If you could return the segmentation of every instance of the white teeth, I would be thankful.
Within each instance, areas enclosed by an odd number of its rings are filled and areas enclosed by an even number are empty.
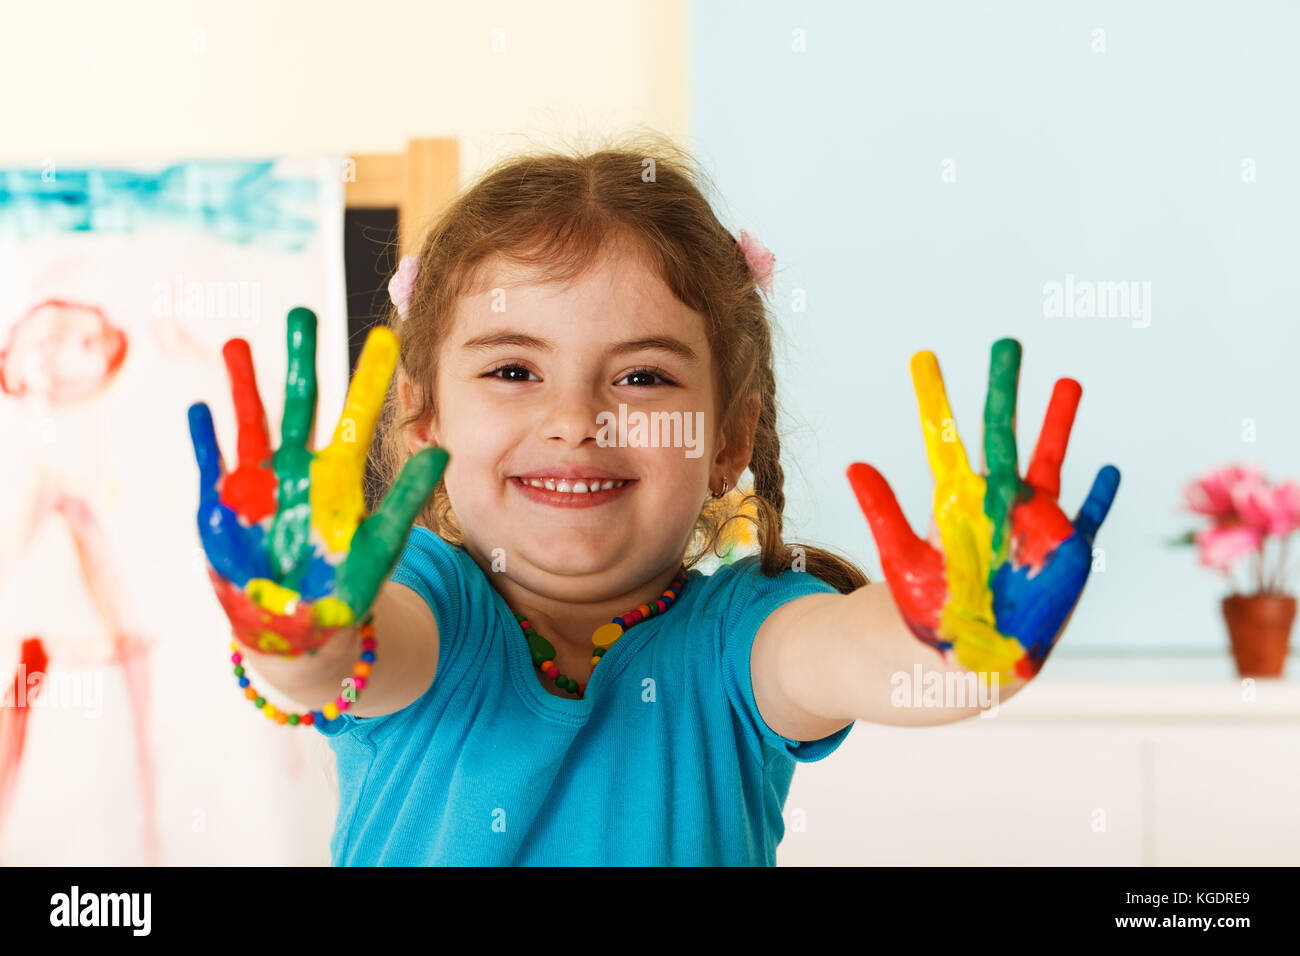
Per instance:
[[[609,489],[615,487],[621,487],[626,484],[626,480],[606,480],[602,482],[594,479],[590,484],[582,480],[575,480],[571,483],[566,479],[555,480],[550,478],[544,479],[526,479],[527,483],[534,487],[568,493],[585,493]]]

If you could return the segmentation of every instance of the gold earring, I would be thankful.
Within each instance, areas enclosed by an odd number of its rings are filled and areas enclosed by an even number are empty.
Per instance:
[[[721,493],[711,493],[712,498],[721,498],[726,495],[728,486],[728,480],[726,476],[724,476]]]

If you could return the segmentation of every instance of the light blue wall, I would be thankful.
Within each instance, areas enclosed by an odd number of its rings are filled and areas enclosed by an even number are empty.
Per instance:
[[[1179,509],[1181,487],[1191,476],[1220,461],[1255,461],[1275,477],[1300,477],[1300,56],[1300,6],[1280,3],[792,3],[696,1],[693,14],[693,147],[717,184],[723,223],[756,233],[778,257],[775,310],[782,325],[788,512],[798,537],[846,550],[878,578],[876,548],[843,473],[853,459],[873,463],[889,478],[912,525],[925,534],[932,490],[907,362],[915,350],[937,353],[963,440],[978,465],[989,346],[1004,335],[1023,342],[1017,438],[1024,469],[1056,377],[1076,377],[1085,388],[1062,475],[1062,504],[1072,517],[1100,465],[1113,462],[1123,473],[1118,498],[1097,540],[1106,552],[1106,572],[1093,575],[1056,659],[1152,647],[1164,652],[1175,671],[1196,655],[1225,660],[1226,635],[1217,605],[1226,582],[1162,541],[1194,525]],[[1044,284],[1080,280],[1150,282],[1150,319],[1044,317]],[[806,53],[791,52],[795,29],[806,30]],[[796,289],[807,290],[807,312],[791,310]],[[1257,182],[1242,182],[1245,159],[1254,159]],[[1243,441],[1244,419],[1254,419],[1256,441]],[[1105,53],[1092,52],[1097,28],[1105,31]],[[947,158],[955,162],[955,183],[940,176]]]

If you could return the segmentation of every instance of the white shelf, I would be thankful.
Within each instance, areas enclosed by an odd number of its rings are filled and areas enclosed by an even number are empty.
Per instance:
[[[1300,681],[1258,679],[1244,686],[1227,660],[1228,675],[1219,679],[1152,680],[1170,661],[1134,661],[1127,680],[1079,680],[1046,673],[1001,707],[996,714],[937,727],[903,728],[857,723],[837,752],[820,762],[798,765],[785,810],[786,835],[777,852],[780,865],[1300,865],[1300,827],[1293,822],[1300,803]]]

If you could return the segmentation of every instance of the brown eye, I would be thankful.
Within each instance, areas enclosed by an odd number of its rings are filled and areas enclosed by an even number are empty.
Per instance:
[[[649,379],[660,379],[664,385],[672,386],[676,384],[660,371],[652,368],[640,368],[629,372],[621,381],[636,378],[642,380],[632,383],[632,387],[654,387],[654,383],[644,380]]]
[[[504,381],[521,382],[527,382],[531,379],[527,378],[532,373],[526,368],[516,364],[508,364],[500,366],[485,374],[483,377],[488,377],[499,378]],[[507,377],[502,378],[498,375],[502,372],[510,373]],[[514,373],[523,373],[521,377]]]

